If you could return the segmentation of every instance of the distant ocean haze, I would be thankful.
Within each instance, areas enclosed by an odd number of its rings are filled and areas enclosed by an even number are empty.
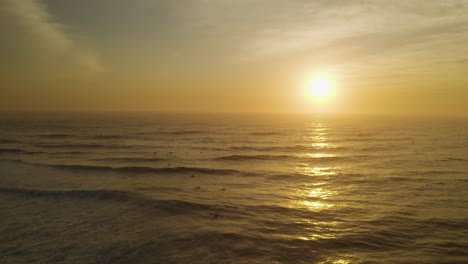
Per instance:
[[[5,263],[328,263],[463,263],[468,261],[468,120],[457,118],[342,117],[269,114],[110,114],[65,114],[1,114],[0,122],[0,211],[4,217],[0,217],[0,259]]]

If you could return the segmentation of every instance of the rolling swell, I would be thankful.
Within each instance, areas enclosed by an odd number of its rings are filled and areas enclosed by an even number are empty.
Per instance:
[[[274,213],[279,215],[290,214],[294,216],[310,216],[317,214],[306,210],[298,208],[289,208],[278,206],[272,206],[252,205],[248,206],[222,205],[197,203],[180,200],[161,200],[146,196],[141,194],[128,191],[99,189],[95,190],[50,190],[34,189],[16,188],[0,187],[0,193],[19,195],[34,198],[76,199],[109,200],[119,202],[126,202],[147,208],[162,209],[169,212],[182,213],[189,211],[203,211],[223,213],[233,215],[261,215],[265,213]],[[154,191],[164,190],[164,188],[150,188]]]
[[[72,138],[76,137],[75,135],[59,133],[54,133],[56,134],[42,134],[34,135],[34,137],[39,138],[56,139],[61,139]]]
[[[467,159],[459,158],[453,158],[450,157],[446,158],[440,159],[437,161],[448,162],[455,162],[464,161],[468,161]]]
[[[19,162],[35,166],[47,167],[49,168],[79,172],[110,172],[130,174],[149,174],[147,173],[156,174],[197,174],[218,175],[251,175],[254,173],[249,173],[236,170],[222,169],[214,169],[198,167],[166,167],[162,168],[141,166],[132,166],[116,167],[106,166],[84,165],[76,165],[54,164],[47,164],[26,162],[21,160],[16,160],[12,162]]]
[[[0,193],[18,195],[33,198],[43,198],[66,199],[90,199],[100,201],[112,201],[124,203],[130,203],[139,207],[143,207],[147,210],[150,209],[172,213],[184,214],[188,212],[201,211],[223,210],[213,205],[202,204],[176,200],[159,200],[150,198],[146,196],[130,192],[118,190],[43,190],[33,189],[11,188],[0,187]]]
[[[272,131],[266,131],[264,132],[253,132],[249,133],[249,135],[256,136],[273,136],[286,135],[285,133]]]
[[[207,133],[207,131],[197,130],[175,130],[173,131],[159,131],[143,132],[138,134],[143,135],[183,135],[187,135],[202,134]]]
[[[255,146],[249,145],[251,146],[235,146],[228,148],[232,150],[247,151],[277,151],[294,152],[303,151],[318,150],[337,151],[341,150],[345,150],[348,148],[342,147],[331,147],[321,148],[310,146],[304,145],[282,146]]]
[[[40,143],[35,145],[38,147],[50,149],[89,149],[100,148],[109,149],[128,148],[135,148],[135,146],[119,145],[108,145],[93,143],[86,143],[66,144],[54,144],[44,143]]]
[[[20,149],[7,148],[5,149],[0,149],[0,154],[39,154],[44,153],[46,152],[38,151],[27,151]]]
[[[219,161],[253,161],[257,160],[267,161],[288,160],[292,160],[304,162],[319,161],[345,161],[352,160],[354,161],[362,159],[368,159],[375,158],[375,156],[365,155],[341,156],[313,156],[305,155],[303,156],[287,155],[243,155],[235,154],[237,155],[230,155],[218,157],[212,160]]]
[[[459,174],[463,174],[467,173],[462,171],[456,170],[450,170],[430,169],[428,170],[412,170],[399,172],[401,173],[399,174],[404,176],[411,175],[419,175],[423,176],[440,175],[452,175]]]
[[[219,161],[230,161],[259,160],[276,160],[289,159],[294,158],[293,156],[285,155],[230,155],[226,156],[223,156],[215,158],[214,160]]]
[[[3,149],[0,149],[0,154],[7,153],[22,153],[23,151],[24,150],[16,149],[7,148]]]
[[[32,136],[36,138],[49,139],[76,139],[83,138],[100,139],[104,140],[105,139],[115,139],[128,138],[128,136],[122,135],[106,134],[90,135],[92,136],[82,135],[69,134],[61,133],[56,133],[54,134],[40,134],[34,135]]]
[[[286,259],[281,259],[281,254],[276,255],[275,258],[279,258],[280,262],[285,263],[296,263],[291,261],[291,255],[301,256],[301,258],[312,259],[317,258],[320,253],[309,249],[317,248],[322,250],[322,254],[327,251],[333,252],[337,250],[347,250],[351,249],[364,250],[391,250],[404,248],[410,246],[412,241],[407,241],[400,239],[387,238],[380,235],[373,234],[372,232],[355,235],[349,235],[337,236],[332,238],[312,239],[302,239],[297,237],[297,235],[269,236],[262,232],[255,234],[209,231],[179,239],[184,244],[188,242],[204,240],[208,243],[215,240],[218,246],[230,248],[235,244],[254,244],[258,249],[256,250],[251,247],[245,247],[241,248],[242,254],[258,254],[260,249],[267,249],[274,252],[282,252],[285,250],[284,245],[288,245],[287,249],[288,253]],[[264,252],[263,254],[268,254],[268,252]]]
[[[128,138],[127,136],[119,135],[94,135],[96,136],[92,136],[91,138],[96,139],[117,139]]]
[[[413,140],[413,138],[409,137],[388,137],[384,138],[374,137],[338,137],[334,138],[332,137],[327,140],[327,141],[333,143],[350,143],[354,142],[377,143],[387,143],[385,144],[392,143],[398,143],[407,142]]]
[[[14,188],[10,188],[0,187],[0,192],[34,197],[45,197],[66,198],[64,197],[73,198],[91,198],[101,200],[111,200],[123,201],[131,199],[131,197],[135,197],[135,195],[128,192],[123,191],[111,190],[44,190],[30,189]]]
[[[234,170],[214,169],[194,167],[175,167],[159,168],[139,166],[119,167],[95,166],[73,165],[52,165],[55,167],[61,169],[81,170],[102,171],[108,171],[124,173],[133,173],[137,174],[144,173],[158,173],[165,174],[196,173],[213,175],[228,174],[238,174],[242,172]]]
[[[0,138],[0,143],[4,144],[9,143],[17,143],[19,142],[14,140],[8,139]]]
[[[167,159],[161,158],[147,158],[129,157],[124,157],[120,158],[107,158],[93,159],[93,161],[100,161],[107,162],[105,161],[118,162],[155,162],[164,161]]]

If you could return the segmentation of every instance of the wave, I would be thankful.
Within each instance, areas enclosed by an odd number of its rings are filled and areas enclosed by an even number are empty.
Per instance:
[[[368,159],[376,157],[374,156],[364,155],[342,156],[332,156],[334,155],[326,156],[311,156],[303,155],[305,156],[289,155],[264,155],[261,154],[257,155],[230,155],[218,157],[212,160],[219,161],[250,161],[261,160],[265,161],[284,160],[294,160],[303,162],[324,161],[344,161],[349,160]]]
[[[203,134],[207,133],[210,134],[214,133],[210,131],[196,130],[175,130],[173,131],[159,131],[143,132],[138,134],[141,135],[184,135]]]
[[[210,150],[217,151],[225,151],[226,149],[227,148],[217,147],[212,147],[206,146],[208,147],[191,147],[191,149],[201,150],[205,150],[212,151]]]
[[[77,136],[75,135],[59,133],[55,133],[53,134],[42,134],[34,135],[34,137],[41,138],[58,139],[73,138]]]
[[[81,151],[66,151],[62,152],[51,152],[47,154],[62,155],[74,155],[89,154],[89,152]]]
[[[448,175],[461,174],[465,174],[466,172],[454,170],[419,170],[421,171],[411,170],[413,171],[408,171],[400,173],[402,175],[409,175],[407,174],[414,175]]]
[[[287,180],[310,180],[312,176],[316,176],[312,173],[311,174],[301,173],[278,173],[276,174],[272,174],[267,177],[270,180],[284,181]],[[322,170],[321,172],[325,174],[326,175],[331,175],[335,176],[339,174],[333,174],[333,170],[331,169],[329,170]]]
[[[170,135],[187,135],[198,134],[202,134],[207,133],[207,131],[195,130],[181,130],[179,131],[168,131],[163,133],[163,134]]]
[[[357,148],[358,151],[368,152],[381,151],[385,151],[390,150],[392,146],[369,146],[365,147]]]
[[[11,143],[18,143],[18,141],[9,139],[6,139],[0,138],[0,143],[4,144]]]
[[[79,170],[86,170],[109,171],[125,173],[134,173],[138,174],[143,173],[147,173],[176,174],[180,174],[182,173],[191,174],[195,173],[204,174],[216,175],[231,174],[229,175],[242,173],[236,170],[218,169],[214,169],[195,167],[169,167],[165,168],[145,167],[132,166],[126,167],[87,166],[79,165],[55,165],[52,167],[64,169]]]
[[[172,213],[180,213],[185,214],[191,211],[214,210],[218,210],[222,209],[212,205],[196,203],[178,200],[159,200],[150,198],[141,194],[119,190],[105,190],[101,189],[95,190],[46,190],[0,187],[0,193],[4,193],[18,195],[26,196],[34,198],[45,198],[68,199],[81,199],[106,200],[121,202],[132,203],[135,205],[151,209],[161,211],[161,210]]]
[[[467,161],[467,159],[459,158],[446,158],[438,160],[439,161],[445,162],[456,161]]]
[[[160,168],[156,167],[136,166],[113,167],[109,166],[83,165],[50,164],[35,163],[18,160],[8,160],[15,162],[20,162],[28,165],[46,167],[56,169],[72,171],[79,172],[110,172],[130,174],[149,174],[147,173],[156,174],[196,174],[219,175],[253,175],[253,173],[249,173],[236,170],[224,169],[214,169],[198,167],[166,167]]]
[[[279,160],[295,158],[294,156],[284,155],[227,155],[229,156],[225,156],[214,158],[214,160],[219,161],[236,161],[255,160]]]
[[[91,138],[96,139],[115,139],[128,138],[127,136],[117,135],[94,135],[96,136],[91,136]]]
[[[9,148],[3,148],[5,149],[0,149],[0,154],[41,154],[46,152],[38,151],[26,151],[21,149]]]
[[[34,199],[81,200],[115,202],[129,204],[149,215],[161,216],[161,214],[186,216],[193,215],[210,218],[217,214],[221,219],[225,217],[229,220],[239,219],[241,221],[251,220],[248,227],[240,232],[219,229],[213,230],[199,229],[174,238],[180,243],[205,243],[211,246],[210,242],[223,247],[231,248],[233,244],[256,245],[256,248],[264,248],[271,251],[278,246],[278,250],[287,246],[290,254],[303,256],[308,253],[313,258],[318,252],[307,250],[314,247],[326,253],[352,249],[359,252],[368,250],[377,251],[413,248],[415,240],[430,236],[434,229],[450,233],[463,231],[468,223],[466,219],[443,219],[439,218],[421,219],[416,219],[406,216],[404,211],[384,217],[370,220],[351,221],[342,217],[343,212],[332,210],[328,211],[316,212],[305,209],[284,207],[273,205],[252,205],[248,206],[236,205],[207,204],[178,200],[164,200],[129,191],[119,190],[49,190],[0,187],[0,193]],[[440,249],[456,249],[463,253],[466,243],[455,241],[430,241],[425,245]],[[331,223],[333,227],[320,229],[321,223]],[[239,251],[252,249],[252,246],[238,247]],[[318,235],[308,240],[307,235]],[[329,235],[321,239],[320,235]]]
[[[410,212],[401,210],[396,212],[391,216],[384,216],[384,217],[366,222],[369,225],[373,227],[391,226],[400,223],[405,224],[400,226],[404,234],[406,230],[409,235],[412,230],[425,230],[431,232],[434,230],[463,230],[468,224],[468,219],[462,218],[457,219],[429,218],[421,218],[421,219],[409,217]]]
[[[304,151],[317,150],[338,151],[345,150],[348,148],[340,147],[322,147],[324,148],[310,146],[302,145],[293,145],[291,146],[234,146],[229,148],[229,149],[239,151],[276,151],[293,152]]]
[[[82,198],[110,199],[119,200],[128,200],[131,195],[127,192],[123,191],[111,190],[44,190],[32,189],[14,188],[10,188],[0,187],[0,192],[5,193],[9,193],[25,195],[29,196],[42,197],[59,197]]]
[[[258,136],[272,136],[283,135],[285,134],[281,132],[277,132],[271,131],[270,132],[266,131],[267,132],[253,132],[249,133],[249,135]]]
[[[0,154],[7,153],[21,153],[24,151],[20,149],[16,149],[6,148],[4,149],[0,149]]]
[[[149,187],[139,187],[135,188],[135,190],[142,191],[156,191],[173,192],[178,192],[183,191],[183,189],[175,187],[160,187],[153,186]]]
[[[387,237],[383,234],[371,232],[362,232],[358,234],[336,234],[333,238],[303,239],[310,234],[310,230],[299,228],[299,230],[289,230],[290,226],[279,230],[283,231],[277,235],[272,235],[268,233],[277,233],[278,229],[269,229],[268,225],[262,229],[257,229],[251,228],[252,232],[205,231],[186,236],[180,239],[183,242],[187,243],[204,241],[204,243],[214,243],[218,247],[223,247],[230,248],[234,244],[256,245],[256,248],[263,248],[273,250],[275,248],[279,251],[283,250],[287,245],[288,259],[276,259],[279,261],[267,261],[264,263],[296,263],[291,260],[291,256],[300,256],[301,259],[306,259],[310,262],[315,263],[324,258],[320,255],[339,251],[353,249],[359,252],[365,251],[386,250],[392,250],[406,248],[414,244],[414,242],[406,236],[400,237],[397,236]],[[258,253],[254,248],[246,246],[236,249],[240,254],[247,255],[251,255],[258,259]],[[311,248],[320,249],[321,254],[314,250],[310,250]],[[321,234],[321,231],[315,231],[316,234]],[[277,247],[271,245],[282,245]]]
[[[269,146],[271,147],[265,146],[235,146],[228,148],[232,150],[243,151],[302,151],[310,148],[306,146],[298,145],[294,145],[296,146]]]
[[[91,159],[94,161],[101,161],[105,162],[109,161],[114,162],[155,162],[164,161],[167,159],[161,158],[148,158],[130,157],[123,157],[119,158],[107,158]]]
[[[35,144],[35,146],[43,148],[52,149],[62,148],[73,149],[90,149],[101,148],[112,149],[131,148],[135,148],[142,147],[144,146],[138,146],[118,145],[109,145],[93,143],[86,143],[66,144],[56,144],[42,143],[38,143],[40,144]]]
[[[32,136],[37,138],[52,139],[61,139],[78,138],[82,138],[101,139],[115,139],[126,138],[129,136],[111,134],[107,135],[93,135],[87,136],[82,135],[82,136],[70,134],[58,133],[54,133],[56,134],[42,134],[34,135]]]
[[[395,142],[410,141],[414,139],[410,137],[390,137],[386,138],[366,137],[344,137],[342,138],[332,138],[327,141],[332,142],[337,142],[335,143],[342,142],[366,142],[370,143],[375,142]]]

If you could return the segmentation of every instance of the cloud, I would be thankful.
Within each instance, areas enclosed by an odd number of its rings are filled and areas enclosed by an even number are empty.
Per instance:
[[[102,67],[100,62],[96,55],[83,48],[78,44],[77,37],[67,33],[63,25],[53,19],[53,17],[48,11],[45,5],[40,0],[0,0],[0,31],[3,35],[0,41],[0,46],[4,46],[0,51],[3,57],[8,59],[2,62],[3,64],[8,63],[8,67],[28,68],[32,71],[36,71],[40,74],[44,74],[45,68],[55,75],[92,74],[102,71]],[[2,68],[7,68],[4,64]]]
[[[316,1],[312,3],[305,1],[293,8],[287,9],[282,12],[278,20],[262,27],[249,39],[244,44],[238,54],[238,58],[250,60],[286,55],[297,53],[318,51],[318,55],[322,54],[327,49],[336,53],[351,52],[370,55],[391,51],[395,51],[399,48],[419,45],[424,50],[437,49],[436,45],[445,40],[453,42],[449,44],[460,51],[461,47],[460,43],[467,41],[468,21],[465,15],[468,11],[468,1],[387,1],[363,0],[359,1]],[[451,38],[446,38],[449,34]]]

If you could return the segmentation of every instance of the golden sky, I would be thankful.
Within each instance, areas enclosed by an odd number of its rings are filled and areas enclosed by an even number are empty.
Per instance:
[[[67,1],[59,0],[0,0],[0,111],[162,111],[193,112],[308,112],[323,111],[337,113],[432,115],[468,115],[468,1],[427,1],[327,0],[315,1],[255,0],[140,0],[136,1],[94,0]],[[333,95],[320,101],[313,98],[306,91],[315,77],[327,75],[333,87]]]

